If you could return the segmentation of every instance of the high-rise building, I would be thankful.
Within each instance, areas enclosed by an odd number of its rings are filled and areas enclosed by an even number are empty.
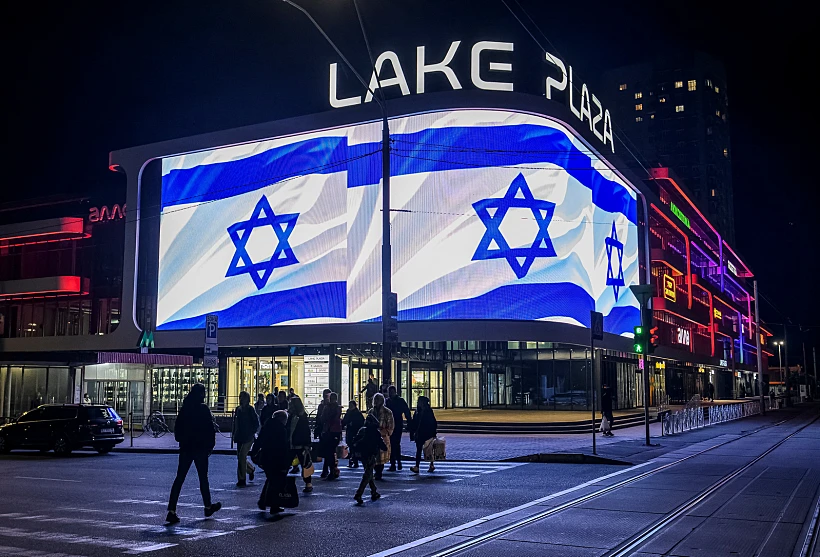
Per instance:
[[[603,74],[604,97],[610,105],[620,134],[635,156],[624,156],[624,160],[636,170],[646,174],[641,167],[660,166],[672,168],[685,182],[694,195],[697,206],[704,207],[725,239],[734,241],[734,221],[728,105],[725,71],[720,63],[703,53],[690,52],[614,69]]]

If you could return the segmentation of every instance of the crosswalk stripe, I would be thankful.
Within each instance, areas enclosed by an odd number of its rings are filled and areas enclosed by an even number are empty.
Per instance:
[[[80,555],[60,552],[43,551],[39,550],[28,549],[11,546],[0,545],[0,555],[8,557],[85,557]]]
[[[176,546],[176,543],[158,543],[135,541],[121,539],[92,536],[84,536],[68,533],[26,530],[19,528],[0,527],[0,536],[59,543],[93,545],[124,550],[128,553],[142,553]]]

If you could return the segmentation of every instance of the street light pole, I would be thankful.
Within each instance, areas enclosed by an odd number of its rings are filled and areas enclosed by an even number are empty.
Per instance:
[[[755,331],[756,341],[757,363],[757,370],[759,390],[760,408],[761,414],[765,415],[765,410],[763,388],[762,357],[761,348],[760,318],[759,313],[759,304],[757,280],[754,280],[753,285],[755,301]]]
[[[281,0],[305,15],[333,49],[346,66],[373,97],[381,109],[382,117],[382,230],[383,237],[382,250],[382,339],[383,343],[382,360],[382,384],[390,384],[392,377],[392,340],[389,336],[388,326],[390,319],[388,302],[392,291],[392,258],[390,224],[390,178],[391,174],[390,151],[390,135],[386,102],[382,88],[378,86],[378,95],[374,92],[341,51],[313,17],[302,7],[291,0]],[[364,30],[355,0],[354,5],[364,35]],[[378,73],[374,66],[373,73],[379,83]],[[368,54],[371,55],[368,42]]]

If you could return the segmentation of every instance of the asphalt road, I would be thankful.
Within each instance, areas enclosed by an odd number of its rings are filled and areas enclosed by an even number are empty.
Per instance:
[[[299,508],[274,519],[258,510],[255,505],[264,477],[243,490],[235,487],[235,457],[211,456],[211,485],[214,499],[223,502],[223,510],[210,519],[204,518],[195,470],[190,471],[178,508],[182,522],[173,528],[163,526],[168,494],[177,463],[175,455],[73,453],[69,458],[19,452],[0,457],[0,555],[35,557],[45,552],[51,557],[132,554],[209,556],[294,554],[300,557],[336,555],[369,555],[501,511],[624,468],[623,466],[495,463],[440,463],[434,475],[411,476],[406,465],[403,472],[387,473],[379,488],[384,498],[357,508],[352,498],[362,471],[342,469],[342,478],[336,482],[316,481],[314,493],[302,497]]]

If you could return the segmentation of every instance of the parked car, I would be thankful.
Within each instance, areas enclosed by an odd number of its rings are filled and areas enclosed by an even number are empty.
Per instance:
[[[124,441],[123,421],[113,408],[107,405],[65,404],[46,404],[28,411],[12,422],[0,427],[0,454],[13,449],[40,449],[43,453],[53,449],[56,455],[67,455],[73,450],[91,446],[101,454],[109,452],[115,445]]]

